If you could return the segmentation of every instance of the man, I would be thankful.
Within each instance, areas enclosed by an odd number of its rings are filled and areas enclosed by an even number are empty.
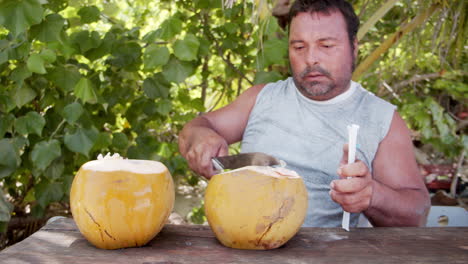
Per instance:
[[[297,0],[291,7],[289,29],[289,57],[293,77],[274,83],[253,86],[238,97],[234,102],[223,108],[196,118],[185,126],[179,136],[179,148],[193,170],[209,179],[214,173],[210,158],[228,154],[228,144],[242,141],[242,152],[265,152],[287,162],[288,166],[303,177],[309,193],[309,207],[304,226],[332,227],[341,225],[343,209],[351,213],[351,226],[357,226],[359,213],[364,213],[374,226],[424,226],[429,205],[428,193],[416,164],[408,128],[393,106],[363,89],[359,84],[351,81],[358,46],[356,37],[359,21],[350,4],[342,0]],[[355,163],[347,165],[347,128],[351,124],[359,124],[357,159]]]

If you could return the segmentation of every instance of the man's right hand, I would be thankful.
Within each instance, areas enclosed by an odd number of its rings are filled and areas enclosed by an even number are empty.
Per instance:
[[[216,173],[211,161],[212,157],[224,156],[228,155],[228,145],[226,140],[211,129],[202,127],[192,128],[190,137],[186,138],[182,132],[179,138],[179,148],[181,153],[186,159],[191,169],[197,173],[209,179]]]
[[[211,160],[213,157],[224,156],[228,155],[228,145],[237,142],[241,140],[248,121],[250,113],[255,103],[257,95],[265,85],[263,84],[253,86],[240,95],[234,102],[218,110],[206,113],[192,120],[185,125],[179,136],[179,149],[181,154],[186,158],[191,169],[209,179],[216,173],[213,167]]]

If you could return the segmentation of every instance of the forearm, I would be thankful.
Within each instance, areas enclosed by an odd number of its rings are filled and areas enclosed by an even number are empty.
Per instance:
[[[426,189],[400,189],[396,190],[374,180],[373,183],[373,192],[370,206],[364,213],[366,216],[374,226],[425,226],[427,214],[430,206],[429,196]]]

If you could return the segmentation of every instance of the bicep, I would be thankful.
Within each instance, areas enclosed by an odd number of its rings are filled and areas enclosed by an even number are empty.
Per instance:
[[[373,163],[373,176],[375,180],[395,189],[417,189],[424,188],[424,183],[419,171],[415,158],[414,152],[409,130],[404,121],[395,110],[389,130],[387,134],[380,144]]]
[[[229,144],[237,142],[241,140],[248,121],[249,116],[252,109],[255,104],[256,98],[265,85],[256,85],[250,88],[243,93],[234,101],[230,104],[222,108],[212,112],[207,113],[203,116],[208,119],[212,126]]]

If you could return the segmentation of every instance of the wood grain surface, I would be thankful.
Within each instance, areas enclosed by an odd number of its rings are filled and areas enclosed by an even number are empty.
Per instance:
[[[7,263],[129,263],[153,264],[174,263],[337,263],[468,263],[468,227],[418,228],[352,228],[349,233],[340,228],[302,228],[290,241],[280,248],[266,251],[241,250],[224,247],[217,240],[208,226],[194,225],[167,225],[150,243],[143,247],[114,250],[102,250],[91,245],[79,232],[73,220],[68,218],[57,220],[45,226],[27,239],[0,252],[0,263]]]

